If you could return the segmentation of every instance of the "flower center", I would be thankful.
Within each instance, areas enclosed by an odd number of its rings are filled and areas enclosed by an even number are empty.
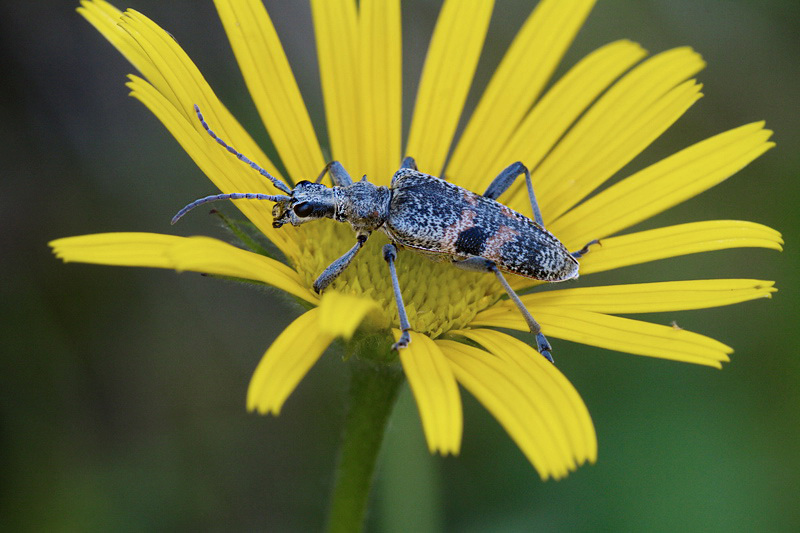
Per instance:
[[[396,267],[400,286],[411,328],[435,338],[451,330],[459,329],[469,324],[477,313],[493,305],[505,292],[493,275],[465,271],[451,265],[445,255],[437,262],[437,256],[426,256],[410,248],[398,248]],[[395,327],[399,324],[399,320],[388,266],[382,255],[382,246],[389,241],[381,232],[375,232],[370,238],[351,264],[330,287],[338,291],[370,298],[375,300]],[[355,235],[349,225],[326,221],[319,221],[296,228],[301,251],[299,257],[293,258],[296,269],[310,286],[323,270],[355,244]]]

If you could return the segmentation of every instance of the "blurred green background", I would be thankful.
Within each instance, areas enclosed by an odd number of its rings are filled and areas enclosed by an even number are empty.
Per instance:
[[[0,525],[1,531],[318,530],[323,523],[347,385],[347,372],[336,351],[327,354],[302,383],[278,418],[247,414],[243,405],[250,372],[272,340],[298,313],[298,308],[280,295],[190,274],[62,263],[51,256],[45,242],[57,237],[105,231],[144,231],[225,236],[212,219],[195,215],[171,229],[168,219],[189,200],[215,191],[147,109],[126,95],[125,75],[133,69],[65,0],[0,3],[0,174],[0,237],[2,241],[2,355],[0,371]],[[768,224],[784,233],[786,252],[744,249],[689,256],[591,277],[592,284],[737,276],[778,280],[776,297],[719,309],[652,315],[646,319],[708,334],[737,349],[724,371],[615,353],[555,340],[559,366],[582,394],[594,418],[600,445],[598,464],[583,467],[562,482],[542,482],[513,443],[480,405],[464,392],[465,436],[460,458],[429,457],[412,400],[405,390],[388,430],[369,526],[371,531],[800,531],[800,365],[798,358],[799,185],[800,5],[796,0],[746,1],[677,0],[607,1],[598,4],[558,73],[596,47],[621,37],[636,40],[652,52],[688,44],[702,53],[709,66],[700,75],[706,97],[622,174],[628,173],[705,137],[748,122],[765,119],[779,145],[724,184],[643,224],[640,228],[716,218],[738,218]],[[250,101],[211,1],[130,0],[126,5],[146,13],[180,41],[222,99],[265,148],[270,144]],[[310,13],[306,2],[267,2],[322,139],[325,135]],[[420,1],[404,3],[405,105],[406,127],[415,85],[440,3]],[[469,103],[471,107],[534,2],[498,1]]]

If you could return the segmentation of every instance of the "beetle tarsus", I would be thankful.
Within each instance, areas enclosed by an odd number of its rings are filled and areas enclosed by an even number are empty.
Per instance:
[[[577,251],[570,254],[574,259],[579,259],[589,251],[590,246],[597,244],[598,245],[603,245],[599,239],[594,239],[585,245],[584,247]]]
[[[410,342],[410,335],[409,330],[403,330],[403,331],[399,340],[393,344],[391,348],[393,351],[397,351],[403,348],[406,348]]]
[[[554,360],[551,354],[552,348],[549,342],[543,334],[540,332],[536,334],[537,348],[541,355],[545,357],[549,361],[555,365]]]

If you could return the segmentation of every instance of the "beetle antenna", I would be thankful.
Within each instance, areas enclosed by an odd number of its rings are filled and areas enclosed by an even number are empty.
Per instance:
[[[183,208],[172,218],[171,223],[173,225],[187,213],[198,206],[208,203],[224,200],[236,200],[243,199],[266,200],[275,202],[291,200],[291,196],[277,195],[269,195],[257,193],[230,193],[213,195],[202,198],[196,200],[187,205]]]
[[[208,134],[219,144],[232,154],[236,156],[239,160],[247,164],[273,183],[275,187],[288,194],[291,194],[291,189],[283,182],[269,173],[257,164],[252,161],[220,138],[214,133],[206,122],[197,104],[195,104],[194,109],[200,122]]]

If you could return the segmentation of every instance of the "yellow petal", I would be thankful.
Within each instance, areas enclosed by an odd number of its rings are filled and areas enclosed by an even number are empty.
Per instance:
[[[625,132],[615,136],[593,155],[593,161],[586,164],[584,174],[575,175],[575,186],[569,190],[563,190],[547,200],[551,204],[550,213],[553,218],[558,217],[593,191],[642,151],[676,121],[702,96],[700,92],[701,86],[693,80],[689,80],[671,90],[639,113],[635,119],[630,120]]]
[[[702,192],[723,181],[748,164],[774,145],[768,140],[772,132],[763,128],[764,122],[757,122],[736,128],[702,141],[642,170],[591,198],[551,224],[548,228],[568,243],[586,242],[592,239],[605,237],[661,212]]]
[[[170,103],[193,124],[198,132],[202,132],[202,127],[196,117],[193,106],[198,105],[212,129],[223,139],[273,174],[277,176],[277,171],[258,146],[230,113],[219,101],[197,68],[171,35],[143,15],[133,10],[128,10],[122,16],[119,23],[120,27],[131,35],[160,75],[148,80]]]
[[[483,176],[485,180],[492,165],[525,115],[536,100],[574,38],[594,4],[594,0],[544,0],[538,4],[521,28],[492,77],[465,129],[448,166],[448,174],[455,183],[471,187],[473,183],[459,181],[470,176]],[[521,157],[504,162],[506,166]],[[494,176],[502,169],[495,169]]]
[[[780,233],[766,226],[748,221],[724,220],[714,220],[682,224],[649,230],[603,239],[601,246],[593,246],[590,252],[580,260],[580,269],[581,275],[604,271],[665,258],[730,248],[757,247],[781,250],[783,242]],[[571,245],[577,249],[577,241],[573,238]]]
[[[429,47],[419,85],[405,155],[414,157],[421,170],[436,175],[440,175],[456,129],[481,51],[491,15],[493,0],[447,0],[442,7]]]
[[[437,344],[449,362],[458,380],[495,418],[507,432],[543,479],[564,477],[570,470],[575,468],[575,461],[559,444],[533,400],[538,399],[542,391],[536,388],[531,377],[520,370],[518,366],[477,348],[453,341],[439,340]]]
[[[259,363],[250,382],[247,395],[247,409],[262,414],[270,413],[278,415],[285,401],[331,343],[335,336],[318,327],[320,310],[315,308],[300,316],[281,333],[267,351]]]
[[[359,173],[367,175],[374,184],[388,185],[392,174],[398,169],[401,159],[402,109],[402,79],[401,9],[399,0],[362,0],[359,4],[359,70],[360,84],[359,88],[360,112],[360,159]]]
[[[552,306],[542,306],[530,310],[541,325],[543,332],[548,336],[633,354],[706,365],[721,368],[721,362],[728,362],[731,348],[711,338],[682,329],[577,309]],[[470,325],[506,328],[527,331],[528,327],[518,310],[509,309],[505,316],[488,316],[489,310],[478,314]]]
[[[301,281],[297,273],[285,265],[270,258],[235,247],[222,241],[206,237],[182,237],[149,233],[102,233],[57,239],[49,243],[55,255],[66,262],[78,262],[109,265],[166,268],[182,271],[191,271],[260,281],[285,291],[311,303],[316,303],[318,299]]]
[[[358,122],[359,111],[358,92],[353,85],[358,78],[358,23],[356,5],[353,0],[311,0],[311,6],[314,24],[321,83],[327,122],[329,141],[333,159],[338,160],[354,175],[360,171],[360,166]]]
[[[545,222],[552,221],[570,207],[578,202],[638,154],[678,118],[699,96],[699,87],[692,81],[684,81],[705,66],[699,55],[687,48],[680,48],[656,55],[630,71],[603,95],[572,128],[532,174]]]
[[[197,131],[196,126],[197,119],[190,120],[149,83],[139,77],[131,76],[131,81],[127,84],[131,91],[131,95],[141,101],[165,126],[202,171],[209,177],[222,192],[248,192],[274,194],[276,190],[248,166],[238,160],[217,144],[204,132]],[[279,231],[272,227],[271,204],[260,201],[235,201],[234,204],[285,254],[291,258],[296,258],[299,252],[294,240],[294,228],[286,227]]]
[[[81,6],[76,10],[103,35],[122,55],[148,79],[152,79],[160,76],[153,66],[142,49],[129,33],[121,28],[120,23],[122,12],[104,0],[81,0]]]
[[[437,344],[424,334],[411,331],[411,341],[408,347],[399,351],[400,360],[417,404],[430,453],[438,452],[443,455],[459,453],[463,427],[463,419],[461,403],[457,385],[453,372]],[[399,339],[400,334],[399,330],[394,330],[395,338]]]
[[[453,180],[472,190],[482,191],[488,181],[513,162],[520,160],[529,168],[535,168],[577,118],[583,114],[588,106],[615,80],[647,54],[638,44],[623,40],[606,45],[588,55],[572,68],[546,93],[519,125],[494,159],[488,157],[458,171],[450,164],[448,171]],[[523,214],[530,212],[526,194],[518,196],[517,188],[524,189],[524,183],[514,185],[503,198],[503,202],[513,202],[513,198],[517,198],[517,206]]]
[[[527,380],[527,384],[521,389],[526,395],[531,407],[539,412],[546,421],[550,431],[550,439],[553,445],[562,445],[571,469],[587,460],[594,462],[597,454],[597,443],[595,431],[588,410],[574,387],[558,369],[527,344],[506,334],[497,331],[485,329],[453,331],[453,335],[461,335],[475,341],[487,350],[518,370],[520,380]]]
[[[282,46],[269,16],[261,0],[234,1],[230,0],[215,0],[215,4],[248,88],[270,137],[288,172],[295,182],[305,179],[313,179],[322,169],[325,162],[307,110]]]
[[[563,308],[581,309],[600,313],[621,314],[675,311],[708,308],[729,305],[759,298],[770,298],[772,293],[778,291],[773,286],[775,282],[749,279],[713,279],[703,280],[679,281],[575,288],[537,292],[520,297],[527,308],[535,310],[542,306],[557,306]],[[492,316],[500,318],[510,311],[516,311],[516,306],[509,300],[485,312],[484,318]]]
[[[269,182],[214,142],[204,131],[195,114],[193,106],[198,105],[212,129],[223,139],[278,178],[280,175],[258,146],[217,98],[199,71],[171,35],[140,13],[130,10],[122,14],[105,2],[97,0],[91,2],[84,2],[79,10],[145,77],[149,83],[133,75],[129,84],[132,94],[148,106],[165,125],[198,164],[203,172],[224,192],[261,192],[274,194],[278,191]],[[290,258],[296,257],[297,251],[291,239],[291,232],[277,233],[271,226],[270,208],[257,207],[251,201],[238,204],[245,215]]]
[[[319,327],[323,330],[333,335],[342,337],[349,340],[368,313],[381,313],[381,309],[374,300],[349,294],[345,294],[328,289],[321,298],[319,306],[320,310]]]

